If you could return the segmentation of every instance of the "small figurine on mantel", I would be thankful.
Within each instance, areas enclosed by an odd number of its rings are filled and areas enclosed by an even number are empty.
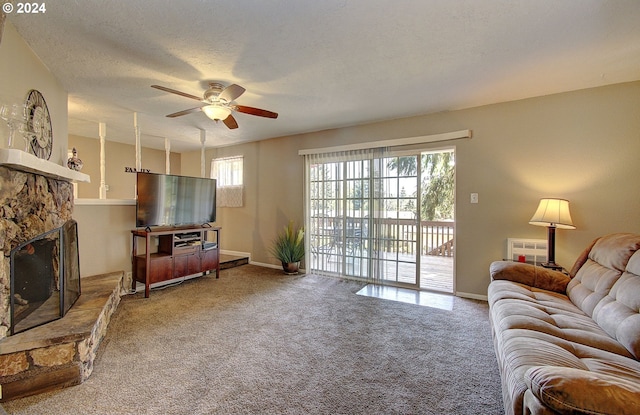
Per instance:
[[[83,162],[77,156],[77,151],[75,147],[74,147],[72,151],[73,156],[69,158],[67,164],[69,168],[76,171],[80,171],[81,170],[83,166]]]

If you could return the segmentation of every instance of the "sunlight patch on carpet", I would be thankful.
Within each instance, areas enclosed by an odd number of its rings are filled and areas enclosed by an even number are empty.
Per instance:
[[[411,304],[436,308],[451,311],[453,308],[454,297],[450,295],[433,293],[402,288],[369,284],[356,293],[358,295],[389,300]]]

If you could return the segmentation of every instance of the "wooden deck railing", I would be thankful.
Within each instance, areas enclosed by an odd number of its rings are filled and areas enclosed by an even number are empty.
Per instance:
[[[420,232],[421,245],[418,254],[423,255],[453,257],[455,223],[450,221],[422,221],[418,227],[415,220],[407,219],[383,219],[379,222],[380,232],[386,241],[385,251],[415,255],[417,249],[417,232]],[[358,230],[356,234],[346,234],[347,240],[359,239],[366,246],[367,231],[362,228],[367,226],[368,220],[364,218],[347,218],[347,229]],[[341,238],[340,232],[336,233],[325,233],[321,235],[316,235],[317,242],[316,246],[324,246],[335,237]],[[342,218],[325,218],[321,221],[331,229],[342,228]]]
[[[444,221],[422,221],[419,226],[421,245],[419,255],[445,256],[449,257],[453,256],[453,243],[455,226],[454,222]],[[384,219],[381,223],[384,228],[382,234],[389,238],[398,241],[398,249],[400,253],[415,254],[415,242],[417,239],[416,231],[418,231],[415,220],[407,219]]]

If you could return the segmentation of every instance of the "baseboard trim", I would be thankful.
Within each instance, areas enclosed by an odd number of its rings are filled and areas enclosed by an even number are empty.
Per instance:
[[[480,295],[472,293],[458,292],[457,291],[455,295],[459,297],[473,299],[483,301],[488,301],[488,297],[485,295]]]
[[[247,252],[235,251],[229,250],[225,250],[221,249],[220,252],[221,254],[228,255],[236,256],[245,257],[249,258],[249,261],[251,258],[251,254]]]
[[[281,269],[282,267],[281,265],[277,265],[255,261],[250,260],[249,263],[249,264],[263,267],[275,269]]]
[[[268,268],[277,269],[282,270],[282,265],[278,265],[266,263],[264,263],[256,261],[251,261],[250,259],[249,264]],[[307,270],[300,268],[299,270],[299,274],[305,274]]]

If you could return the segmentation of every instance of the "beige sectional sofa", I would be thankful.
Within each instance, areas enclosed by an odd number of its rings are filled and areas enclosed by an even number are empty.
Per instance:
[[[505,414],[640,414],[640,235],[619,233],[605,236],[594,241],[579,257],[568,275],[528,264],[498,260],[490,265],[491,280],[488,295],[495,350],[501,374]]]

